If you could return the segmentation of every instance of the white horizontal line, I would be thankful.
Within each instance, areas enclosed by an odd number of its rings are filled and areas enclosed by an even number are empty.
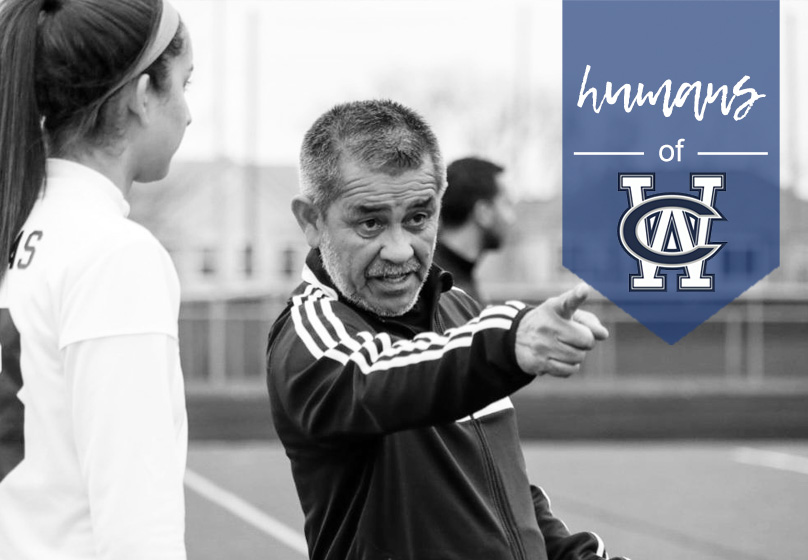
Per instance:
[[[296,531],[268,515],[239,497],[223,489],[204,477],[188,469],[185,473],[185,485],[196,492],[259,530],[272,537],[304,556],[308,556],[308,550],[305,538]]]
[[[808,475],[808,457],[805,457],[779,452],[742,447],[735,450],[734,461],[747,464],[767,467],[775,469],[795,472]]]
[[[573,155],[594,156],[609,156],[616,155],[614,156],[625,155],[636,155],[640,156],[644,155],[644,152],[574,152]]]
[[[767,156],[769,152],[697,152],[697,155],[702,156],[702,155],[719,156],[747,156],[762,155]]]

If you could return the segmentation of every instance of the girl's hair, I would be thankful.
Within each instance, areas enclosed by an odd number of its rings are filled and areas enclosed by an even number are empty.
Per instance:
[[[162,11],[162,0],[0,0],[0,281],[4,277],[15,238],[30,212],[45,180],[45,162],[48,155],[65,155],[82,146],[102,146],[112,138],[120,136],[123,130],[123,113],[120,109],[121,91],[112,91],[133,67],[147,48],[158,27]],[[151,77],[152,86],[160,93],[168,88],[168,63],[185,49],[181,24],[171,43],[144,72]]]

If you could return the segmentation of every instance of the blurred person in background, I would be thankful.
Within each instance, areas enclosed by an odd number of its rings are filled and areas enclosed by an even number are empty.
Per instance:
[[[339,560],[365,558],[493,560],[518,558],[536,560],[591,560],[607,558],[602,541],[591,532],[572,533],[552,513],[545,491],[529,483],[509,395],[543,374],[566,377],[577,372],[588,351],[609,334],[593,314],[578,309],[588,295],[584,284],[535,308],[516,302],[482,309],[474,299],[452,286],[451,275],[432,265],[445,173],[437,140],[427,123],[415,112],[393,101],[364,101],[338,105],[321,116],[305,134],[300,159],[301,194],[293,198],[292,209],[311,249],[303,271],[303,279],[269,333],[267,362],[268,386],[274,425],[289,458],[302,508],[310,557],[315,560]]]
[[[434,259],[436,264],[453,275],[454,284],[478,301],[483,301],[474,274],[476,266],[485,252],[499,249],[505,240],[508,232],[515,220],[514,210],[502,183],[502,175],[504,168],[492,162],[474,156],[453,161],[447,168],[447,187],[442,199],[439,234]]]
[[[0,557],[10,560],[77,559],[185,560],[183,479],[187,452],[187,422],[177,335],[180,284],[168,253],[148,231],[128,219],[127,197],[134,181],[149,182],[163,178],[191,120],[184,91],[192,70],[192,43],[174,7],[161,0],[4,0],[0,5],[0,201],[0,418]]]

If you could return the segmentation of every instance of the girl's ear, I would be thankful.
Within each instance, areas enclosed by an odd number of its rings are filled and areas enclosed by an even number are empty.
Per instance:
[[[149,123],[150,116],[149,111],[150,107],[153,102],[153,90],[151,87],[151,77],[147,74],[142,74],[137,80],[134,86],[130,91],[127,107],[137,118],[144,127]]]

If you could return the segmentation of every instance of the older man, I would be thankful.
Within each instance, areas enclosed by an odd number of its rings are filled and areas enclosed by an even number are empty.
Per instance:
[[[591,533],[570,534],[565,525],[551,514],[546,494],[528,481],[509,395],[542,374],[566,377],[576,372],[587,351],[609,334],[593,314],[576,310],[587,296],[580,287],[534,308],[515,302],[483,309],[461,290],[452,289],[451,277],[432,264],[445,171],[437,141],[427,124],[416,113],[390,100],[341,104],[321,116],[306,134],[300,155],[302,194],[293,199],[292,209],[311,248],[300,285],[269,333],[268,384],[275,426],[288,455],[306,520],[305,529],[311,559],[360,559],[565,560],[606,558],[601,540]]]

